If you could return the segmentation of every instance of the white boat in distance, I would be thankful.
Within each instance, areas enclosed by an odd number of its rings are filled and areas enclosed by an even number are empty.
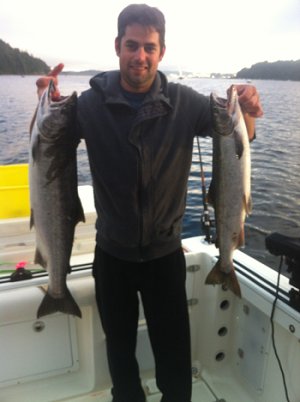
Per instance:
[[[280,275],[280,286],[276,303],[278,273],[238,250],[234,255],[234,262],[242,292],[241,300],[220,286],[204,285],[205,279],[219,255],[215,245],[207,243],[203,237],[183,239],[187,266],[187,290],[190,318],[192,344],[193,402],[300,402],[300,313],[298,307],[290,305],[291,286],[287,277]],[[85,186],[79,189],[86,216],[86,223],[77,225],[71,262],[73,269],[68,278],[68,285],[82,312],[82,319],[59,313],[36,319],[37,309],[43,297],[40,287],[47,283],[47,274],[36,272],[30,280],[11,282],[8,276],[0,276],[0,402],[111,402],[110,381],[106,358],[105,337],[100,323],[94,295],[94,281],[91,275],[95,233],[94,227],[95,213],[92,202],[92,187]],[[9,264],[23,260],[32,261],[35,247],[34,234],[29,231],[29,218],[0,219],[1,260]],[[155,383],[153,359],[145,320],[142,311],[139,322],[137,355],[148,402],[159,402],[161,397]],[[294,288],[292,294],[299,298],[298,288]]]

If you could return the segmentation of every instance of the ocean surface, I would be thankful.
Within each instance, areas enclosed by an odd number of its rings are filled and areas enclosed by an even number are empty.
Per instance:
[[[257,137],[251,146],[252,174],[252,189],[253,211],[246,221],[245,232],[246,247],[242,251],[277,270],[279,263],[279,258],[271,255],[265,248],[265,238],[269,233],[276,232],[292,236],[300,236],[300,119],[300,82],[252,80],[252,84],[259,90],[264,111],[264,117],[257,120]],[[35,82],[38,77],[32,76],[0,76],[0,164],[28,163],[29,126],[37,101]],[[195,139],[193,159],[189,181],[186,211],[183,228],[183,237],[196,236],[202,234],[201,218],[203,211],[199,156],[197,143]],[[213,91],[224,97],[227,89],[232,83],[241,83],[242,81],[219,79],[186,78],[179,83],[190,86],[202,93],[208,95]],[[67,95],[75,90],[79,94],[88,87],[90,77],[73,75],[60,77],[60,87],[62,95]],[[211,179],[212,143],[210,138],[201,139],[200,144],[207,190]],[[79,184],[91,184],[91,180],[85,144],[81,143],[78,148]],[[213,219],[213,211],[210,207],[210,215]]]

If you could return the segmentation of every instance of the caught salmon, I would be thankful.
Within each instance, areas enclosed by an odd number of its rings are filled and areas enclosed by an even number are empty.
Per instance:
[[[84,214],[77,190],[77,175],[76,150],[78,143],[75,134],[75,119],[77,96],[75,92],[70,97],[63,97],[58,101],[52,102],[51,95],[55,89],[52,80],[40,99],[32,126],[30,142],[29,163],[30,198],[31,210],[30,227],[34,226],[36,234],[36,246],[35,261],[48,271],[49,276],[47,292],[38,309],[37,318],[59,311],[81,317],[81,312],[76,302],[68,289],[66,282],[67,275],[70,271],[70,259],[73,243],[75,227],[79,221],[84,221]]]
[[[247,215],[251,213],[252,206],[251,195],[251,171],[250,148],[247,130],[238,99],[236,88],[232,86],[229,91],[228,100],[217,97],[214,93],[210,96],[213,125],[213,174],[208,196],[209,202],[214,206],[216,226],[216,245],[219,249],[219,259],[206,279],[206,284],[223,284],[234,292],[237,296],[241,297],[240,286],[233,265],[233,251],[244,245],[244,223]]]

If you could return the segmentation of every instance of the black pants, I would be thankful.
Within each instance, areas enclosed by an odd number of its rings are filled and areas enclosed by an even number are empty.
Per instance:
[[[135,356],[139,313],[138,292],[141,296],[151,344],[155,360],[157,385],[163,395],[161,402],[191,402],[191,368],[190,335],[185,286],[186,271],[184,255],[181,249],[167,256],[149,262],[135,263],[120,260],[109,255],[96,246],[93,274],[95,278],[96,297],[103,328],[106,335],[108,362],[113,385],[113,402],[145,402],[145,397],[140,381],[138,364]]]

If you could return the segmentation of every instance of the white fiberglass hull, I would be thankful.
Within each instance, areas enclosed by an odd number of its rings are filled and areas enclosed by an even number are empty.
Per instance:
[[[110,379],[107,366],[105,347],[105,337],[100,322],[94,296],[94,283],[91,274],[91,268],[94,234],[93,223],[90,227],[82,225],[77,234],[72,264],[79,265],[68,278],[68,285],[82,312],[82,319],[62,314],[55,314],[36,320],[36,311],[44,295],[39,286],[47,284],[47,276],[36,276],[32,279],[20,282],[0,282],[0,402],[52,402],[57,401],[92,402],[110,402]],[[230,291],[204,284],[205,278],[217,259],[217,250],[214,245],[208,245],[201,237],[183,240],[183,244],[186,250],[187,272],[187,290],[189,306],[192,343],[193,387],[193,402],[213,402],[217,401],[236,402],[282,402],[286,400],[282,377],[272,344],[270,318],[278,273],[237,250],[235,254],[235,263],[242,292],[242,299],[235,297]],[[285,290],[290,289],[287,278],[281,277],[282,298],[277,303],[274,318],[274,330],[276,347],[285,375],[290,401],[300,402],[300,314],[285,302]],[[161,398],[154,379],[154,363],[148,338],[145,320],[141,311],[138,332],[138,342],[137,355],[148,402],[159,402]],[[17,221],[1,222],[1,245],[7,244],[4,248],[6,261],[20,257],[15,237],[10,222],[16,227]],[[22,233],[25,243],[28,238]]]

